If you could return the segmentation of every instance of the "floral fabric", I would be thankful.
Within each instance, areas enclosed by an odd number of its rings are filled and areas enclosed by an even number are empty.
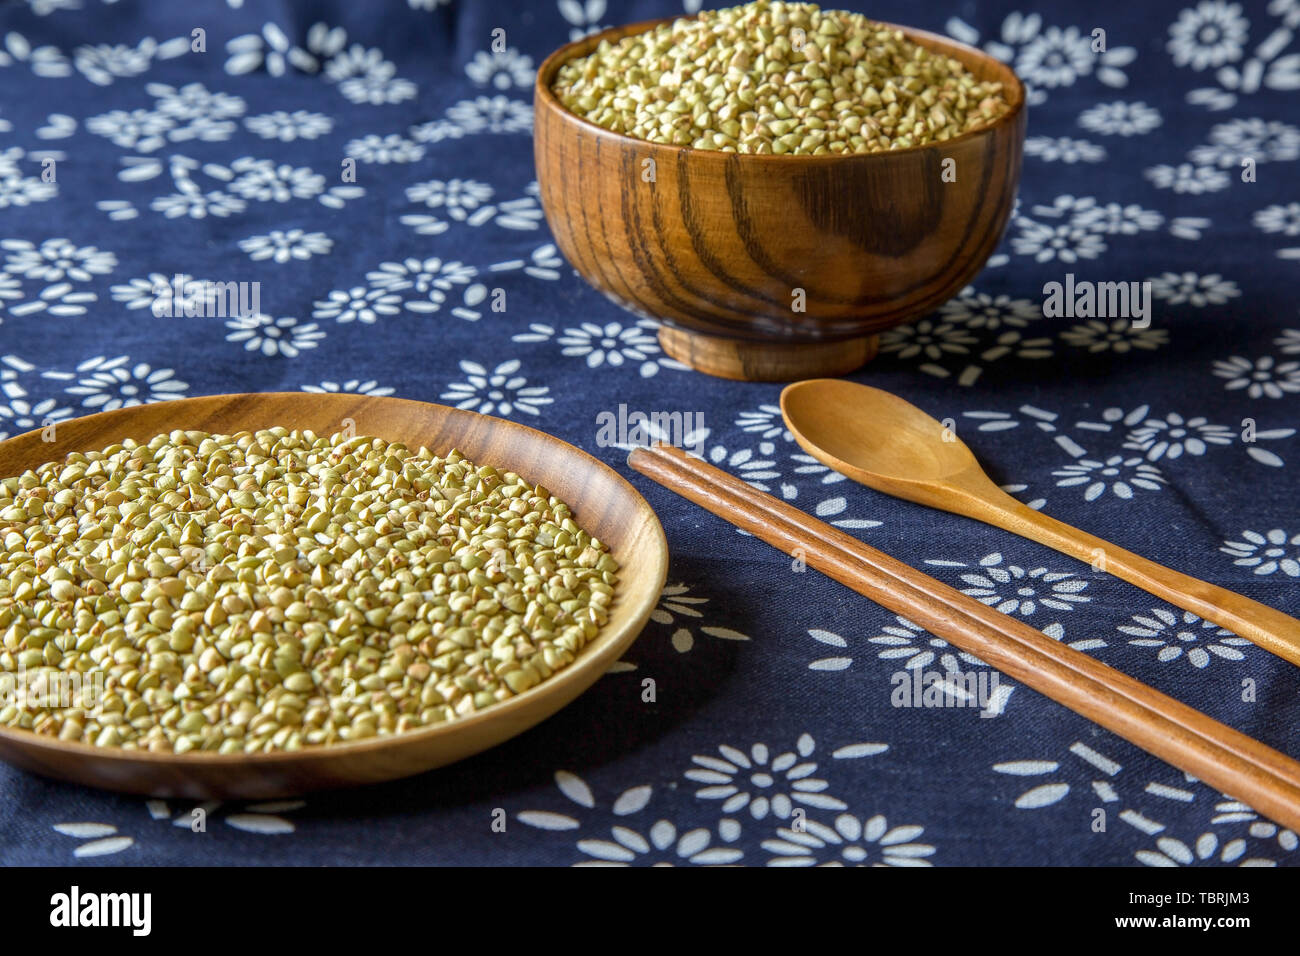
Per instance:
[[[29,0],[0,10],[0,436],[98,410],[235,390],[356,391],[453,404],[537,426],[589,450],[626,474],[625,449],[597,445],[598,414],[626,409],[703,414],[689,441],[715,464],[1073,646],[1287,752],[1300,753],[1295,669],[1257,647],[1084,564],[978,524],[883,497],[829,472],[792,442],[775,407],[780,386],[719,381],[686,370],[659,350],[652,324],[619,310],[582,282],[557,252],[539,208],[530,137],[533,70],[550,49],[599,27],[682,12],[679,2],[601,0],[345,3]],[[1295,865],[1298,836],[1006,678],[976,707],[894,707],[900,674],[991,675],[982,663],[633,475],[664,523],[673,555],[669,581],[652,621],[621,663],[575,704],[532,732],[463,764],[388,786],[256,804],[198,805],[93,792],[0,767],[0,861],[7,863],[260,864],[466,863]],[[882,0],[864,12],[954,36],[1014,65],[1031,93],[1020,203],[1002,247],[969,288],[931,315],[885,335],[881,356],[853,377],[903,395],[952,427],[1016,497],[1119,545],[1294,614],[1299,612],[1300,219],[1300,1],[1150,3],[920,5]],[[1081,280],[1151,283],[1151,321],[1044,317],[1045,283]],[[197,280],[260,282],[258,309],[234,318],[184,317],[207,293]],[[170,284],[171,317],[155,315],[158,283]]]

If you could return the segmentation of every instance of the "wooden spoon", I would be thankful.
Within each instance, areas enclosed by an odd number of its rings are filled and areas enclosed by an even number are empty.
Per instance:
[[[835,379],[816,379],[788,385],[780,395],[784,421],[802,447],[824,464],[867,486],[887,494],[962,515],[1007,530],[1093,565],[1249,640],[1294,664],[1300,665],[1300,621],[1243,596],[1167,568],[1032,509],[1005,493],[987,476],[970,450],[946,426],[904,400],[879,389]]]

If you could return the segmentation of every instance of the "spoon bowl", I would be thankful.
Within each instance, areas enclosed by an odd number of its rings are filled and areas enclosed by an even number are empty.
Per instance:
[[[899,397],[882,390],[837,379],[815,379],[793,384],[784,389],[780,399],[783,418],[800,445],[814,457],[858,482],[891,495],[939,507],[932,493],[937,482],[949,487],[983,482],[997,490],[984,475],[972,451],[957,438],[952,426],[939,421]]]
[[[984,472],[972,452],[955,436],[955,422],[940,422],[904,400],[880,389],[833,379],[816,379],[788,385],[780,395],[783,420],[802,448],[824,464],[869,487],[893,496],[969,517],[1033,540],[1090,564],[1097,571],[1108,572],[1171,603],[1219,625],[1300,666],[1300,621],[1241,595],[1172,570],[1034,510],[1005,493]]]
[[[667,545],[659,522],[644,499],[612,469],[569,444],[531,428],[473,412],[401,399],[351,394],[260,393],[204,397],[137,406],[58,423],[51,442],[38,430],[0,442],[0,477],[8,477],[70,453],[102,448],[128,437],[140,440],[176,429],[226,433],[279,426],[327,435],[347,428],[443,455],[455,448],[476,463],[511,471],[546,487],[570,506],[578,523],[608,545],[621,566],[609,621],[568,667],[528,691],[469,716],[427,728],[354,742],[259,754],[157,753],[75,743],[20,729],[0,727],[0,760],[43,775],[115,790],[162,797],[267,799],[318,789],[379,782],[415,774],[459,760],[512,738],[557,712],[596,682],[635,640],[659,598],[667,569]]]

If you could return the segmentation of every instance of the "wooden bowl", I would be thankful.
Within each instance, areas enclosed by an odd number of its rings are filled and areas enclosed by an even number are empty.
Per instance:
[[[739,154],[652,143],[601,128],[565,108],[550,87],[561,64],[591,52],[598,43],[649,30],[663,20],[613,28],[561,47],[540,66],[535,85],[535,159],[543,209],[559,249],[582,276],[620,306],[665,323],[659,338],[666,352],[702,372],[734,379],[777,380],[844,374],[874,356],[878,332],[925,315],[960,290],[982,267],[998,243],[1014,207],[1026,121],[1023,87],[1010,67],[975,49],[924,31],[898,27],[912,42],[958,59],[976,78],[1001,82],[1012,108],[994,123],[946,142],[874,154],[801,156]],[[942,179],[946,159],[955,160],[955,183]],[[804,291],[806,312],[793,311],[797,288]]]
[[[645,500],[612,469],[571,445],[536,430],[482,414],[408,400],[350,394],[265,393],[213,396],[138,406],[59,423],[51,444],[36,430],[0,443],[0,478],[71,453],[106,447],[127,437],[142,440],[177,428],[223,433],[277,426],[332,434],[352,424],[357,434],[368,434],[445,454],[455,448],[477,463],[510,470],[547,487],[570,506],[579,524],[607,544],[620,564],[620,580],[608,622],[571,665],[525,693],[473,715],[433,727],[385,737],[287,752],[248,755],[199,752],[171,755],[70,743],[21,729],[0,728],[0,759],[32,772],[104,788],[151,795],[196,798],[269,798],[326,788],[385,781],[429,770],[480,752],[525,731],[565,706],[600,678],[638,636],[658,599],[666,576],[667,545],[658,520]]]

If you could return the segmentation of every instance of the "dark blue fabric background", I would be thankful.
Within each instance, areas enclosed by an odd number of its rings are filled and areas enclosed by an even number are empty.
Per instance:
[[[773,414],[779,386],[716,381],[666,362],[649,330],[584,284],[556,254],[534,197],[531,131],[531,72],[550,50],[586,29],[681,12],[672,2],[195,3],[34,0],[0,6],[0,434],[126,402],[236,391],[346,388],[477,407],[562,436],[627,473],[622,448],[596,447],[596,414],[618,409],[703,412],[710,460],[1279,749],[1300,754],[1295,669],[1106,575],[1014,537],[838,481],[800,453]],[[634,475],[663,522],[673,555],[665,601],[621,668],[548,723],[488,754],[399,784],[264,805],[200,806],[206,830],[193,833],[194,805],[97,793],[0,768],[0,862],[132,864],[631,863],[1295,864],[1298,837],[1023,687],[1013,690],[1000,713],[890,707],[891,675],[906,667],[980,669],[875,606]],[[883,355],[855,376],[950,419],[994,475],[1023,499],[1144,556],[1300,614],[1297,405],[1300,400],[1300,207],[1295,186],[1300,154],[1300,7],[1295,0],[1229,4],[918,4],[885,1],[852,9],[960,37],[1015,63],[1034,97],[1018,214],[998,255],[963,298],[887,339]],[[1069,273],[1097,281],[1157,280],[1152,329],[1142,334],[1041,317],[1042,286]],[[264,320],[155,319],[139,288],[178,272],[221,281],[260,281]],[[275,231],[325,235],[304,258],[256,257]],[[405,262],[440,276],[433,293],[389,287]],[[308,111],[296,140],[267,139],[273,111]],[[357,158],[357,196],[339,177],[343,158]],[[340,305],[353,289],[377,314],[359,316]],[[500,287],[508,297],[504,314],[478,295]],[[1106,30],[1107,54],[1086,50],[1095,27]],[[58,184],[41,184],[42,157],[54,158]],[[1256,182],[1242,182],[1241,156],[1256,160]],[[189,52],[194,28],[206,30],[206,53]],[[499,26],[511,51],[487,53]],[[642,702],[643,679],[656,681],[657,702]]]

